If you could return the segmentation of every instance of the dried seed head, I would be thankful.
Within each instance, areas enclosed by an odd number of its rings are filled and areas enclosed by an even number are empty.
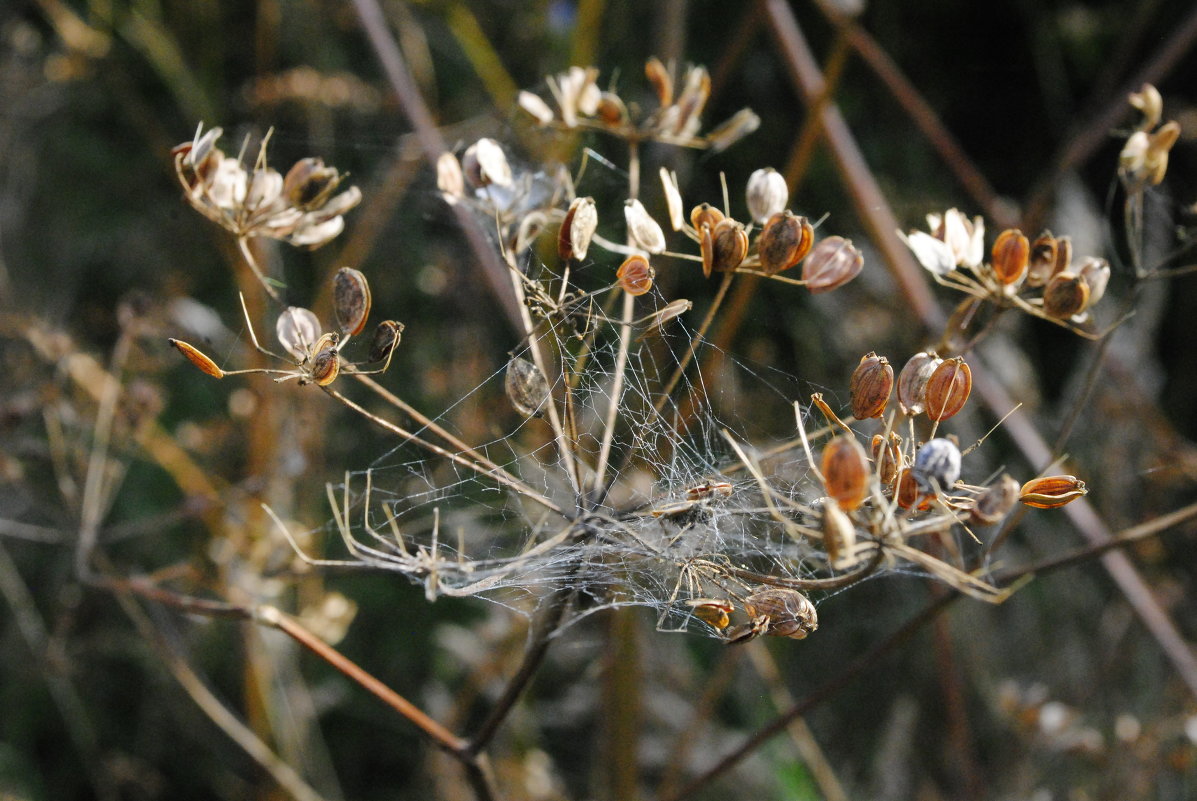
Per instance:
[[[705,224],[713,230],[717,224],[724,219],[724,214],[718,209],[705,202],[691,209],[690,219],[695,230],[701,233]]]
[[[870,352],[863,357],[851,376],[850,383],[850,397],[853,416],[859,420],[880,417],[884,411],[894,384],[894,371],[887,359]]]
[[[276,321],[276,335],[280,343],[299,363],[318,351],[313,348],[320,336],[321,325],[315,314],[306,308],[298,307],[287,307]]]
[[[925,351],[916,354],[909,359],[899,374],[897,384],[897,395],[900,407],[905,414],[914,415],[922,413],[925,408],[927,384],[936,369],[943,361],[934,352]]]
[[[927,381],[925,396],[926,410],[929,417],[935,421],[945,420],[957,414],[964,406],[971,392],[972,381],[971,370],[962,357],[955,357],[938,365]]]
[[[783,176],[771,167],[754,170],[747,183],[746,199],[752,221],[761,225],[772,216],[784,210],[788,201],[789,191]]]
[[[506,394],[517,412],[527,418],[539,416],[550,395],[550,390],[547,380],[534,363],[518,356],[512,356],[507,367],[505,381]]]
[[[766,635],[803,639],[818,628],[816,608],[802,593],[793,589],[768,586],[760,588],[743,600],[745,611],[753,618],[764,617],[767,622]]]
[[[918,511],[925,511],[931,507],[934,494],[920,489],[913,468],[903,468],[900,472],[897,482],[895,494],[895,501],[900,508],[907,510],[914,508]]]
[[[379,323],[374,332],[368,354],[368,361],[374,363],[389,360],[393,352],[400,342],[401,335],[405,327],[403,323],[391,320],[386,320]]]
[[[837,569],[844,569],[852,567],[856,561],[854,554],[856,539],[855,527],[846,513],[832,499],[823,504],[822,515],[822,531],[824,548],[831,566]]]
[[[571,259],[584,260],[596,229],[598,217],[595,201],[590,196],[573,199],[560,228],[558,240],[558,251],[561,259],[567,261]]]
[[[691,607],[694,616],[716,629],[721,630],[725,629],[730,623],[730,615],[734,610],[734,606],[729,601],[709,598],[698,598],[687,601],[687,605]]]
[[[1028,506],[1044,509],[1054,509],[1065,505],[1078,498],[1085,496],[1088,491],[1083,481],[1071,475],[1061,475],[1042,477],[1031,480],[1022,486],[1019,495],[1019,501]]]
[[[1089,295],[1086,308],[1094,306],[1104,296],[1111,273],[1109,262],[1105,259],[1097,257],[1090,257],[1085,260],[1078,273],[1085,281],[1089,289]]]
[[[1057,319],[1067,319],[1083,312],[1088,305],[1090,292],[1088,284],[1083,277],[1072,272],[1061,272],[1052,277],[1045,288],[1043,296],[1043,309],[1046,314]]]
[[[797,216],[786,210],[769,217],[756,241],[762,269],[766,274],[773,275],[796,266],[810,251],[814,240],[814,228],[805,217]]]
[[[511,169],[503,149],[494,139],[483,138],[467,148],[461,159],[461,165],[465,177],[473,186],[484,187],[493,184],[503,187],[510,187],[513,182]]]
[[[1018,482],[1006,473],[999,480],[984,490],[978,497],[970,515],[972,522],[978,525],[991,525],[998,522],[1006,516],[1018,500],[1020,492]]]
[[[437,187],[450,201],[464,197],[464,177],[459,160],[451,153],[446,152],[441,154],[438,158],[436,166],[437,180]]]
[[[998,236],[992,248],[992,266],[994,275],[998,282],[1005,286],[1016,286],[1025,278],[1030,258],[1030,242],[1018,229],[1007,229]]]
[[[181,353],[194,365],[207,375],[219,379],[224,377],[225,373],[214,361],[200,351],[184,341],[173,339],[168,339],[169,343]]]
[[[880,434],[873,435],[871,442],[871,452],[873,460],[877,463],[877,471],[881,484],[888,487],[892,486],[902,465],[901,437],[891,431],[888,440]]]
[[[661,227],[648,213],[641,202],[637,199],[631,199],[625,202],[625,218],[631,241],[639,248],[651,254],[658,254],[665,250],[666,244],[664,233]]]
[[[370,311],[372,303],[370,287],[364,274],[357,270],[349,267],[343,267],[334,275],[333,286],[333,302],[335,316],[343,335],[348,337],[357,335],[364,327]]]
[[[859,274],[863,266],[863,256],[850,241],[838,236],[833,236],[820,241],[810,252],[803,265],[803,280],[811,293],[816,294],[835,289],[849,282]]]
[[[309,157],[297,161],[288,172],[284,180],[283,194],[292,205],[303,210],[319,206],[330,197],[343,178],[335,168],[325,166],[323,160],[317,157]]]
[[[961,469],[961,453],[955,442],[947,438],[935,438],[927,442],[918,450],[912,472],[913,478],[922,491],[930,493],[947,490],[953,487],[959,478]]]
[[[709,276],[711,272],[733,272],[743,261],[747,254],[749,243],[748,235],[743,225],[731,218],[726,218],[715,225],[713,229],[708,226],[702,228],[702,236],[700,244],[703,262],[704,275]]]
[[[1042,286],[1047,283],[1055,269],[1058,247],[1057,240],[1049,231],[1045,231],[1032,243],[1026,279],[1026,285],[1033,287]]]
[[[633,254],[625,259],[618,269],[616,277],[620,287],[631,296],[640,296],[645,294],[652,288],[655,272],[647,258],[640,254]]]
[[[852,435],[841,434],[829,441],[822,451],[821,466],[827,494],[837,502],[842,509],[850,511],[858,507],[868,495],[871,474],[864,449]]]

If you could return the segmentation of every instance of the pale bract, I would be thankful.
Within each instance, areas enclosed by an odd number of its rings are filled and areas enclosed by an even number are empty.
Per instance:
[[[648,213],[641,202],[637,199],[631,199],[626,202],[624,211],[629,235],[635,245],[651,254],[659,254],[665,250],[666,244],[664,233],[661,227]]]

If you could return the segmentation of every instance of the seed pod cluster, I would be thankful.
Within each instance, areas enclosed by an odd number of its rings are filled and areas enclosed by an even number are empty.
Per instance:
[[[894,371],[887,359],[870,352],[863,357],[851,376],[850,383],[850,397],[853,416],[860,420],[879,417],[883,414],[894,384]]]

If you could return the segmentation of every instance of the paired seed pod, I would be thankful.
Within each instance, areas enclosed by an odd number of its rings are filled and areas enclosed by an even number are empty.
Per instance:
[[[1083,277],[1070,271],[1055,274],[1048,282],[1043,294],[1043,311],[1051,317],[1065,320],[1083,312],[1088,305],[1090,292],[1088,284]]]
[[[732,272],[742,263],[748,252],[749,242],[747,232],[742,224],[730,218],[724,218],[713,227],[706,225],[702,228],[700,245],[704,276],[709,277],[712,272]]]
[[[1058,508],[1086,495],[1088,491],[1083,481],[1070,475],[1041,477],[1032,480],[1023,485],[1019,493],[1019,501],[1034,508],[1047,509]]]
[[[311,359],[308,370],[310,380],[319,386],[326,386],[332,383],[338,376],[341,362],[338,347],[339,337],[332,333],[326,333],[319,338],[313,348],[314,355]],[[299,383],[303,383],[307,378],[301,377]]]
[[[854,437],[848,434],[841,434],[829,441],[822,451],[821,466],[826,492],[843,510],[850,511],[857,508],[868,495],[871,474],[864,449]]]
[[[821,241],[811,250],[803,265],[803,280],[811,294],[817,294],[835,289],[849,282],[859,274],[863,266],[863,256],[850,241],[838,236],[832,236]]]
[[[794,267],[811,251],[814,239],[814,228],[805,217],[797,216],[786,210],[770,216],[756,242],[762,271],[769,275],[773,275]]]
[[[402,323],[391,320],[387,320],[379,323],[374,332],[368,354],[368,361],[374,363],[389,360],[394,350],[400,342],[401,335],[405,327]]]
[[[641,202],[637,199],[631,199],[625,202],[624,212],[629,235],[633,243],[639,248],[651,254],[657,254],[665,251],[666,243],[664,233],[661,227],[649,214]]]
[[[877,356],[873,351],[863,357],[851,376],[850,383],[850,399],[853,416],[859,420],[880,417],[884,411],[894,384],[894,371],[886,358]]]
[[[999,284],[1010,287],[1018,286],[1026,276],[1030,259],[1031,248],[1029,240],[1019,229],[1007,229],[998,236],[993,245],[991,263],[994,275]]]
[[[691,209],[690,219],[694,228],[700,235],[703,230],[703,225],[708,226],[713,230],[715,226],[725,218],[723,213],[718,209],[705,202]]]
[[[876,464],[880,483],[887,487],[892,486],[903,464],[901,449],[902,438],[895,433],[890,432],[888,440],[880,434],[873,435],[871,442],[871,452],[873,460]]]
[[[965,404],[971,392],[972,381],[971,370],[961,356],[943,362],[936,367],[927,382],[925,393],[926,414],[934,421],[946,420],[959,412]]]
[[[900,407],[905,414],[914,415],[922,413],[926,407],[926,395],[927,385],[932,375],[943,360],[934,353],[928,351],[916,354],[909,359],[900,372],[897,383],[897,395]]]
[[[640,254],[633,254],[625,259],[618,269],[616,275],[619,286],[631,296],[640,296],[645,294],[652,288],[655,272],[647,258]]]
[[[1065,271],[1071,263],[1072,247],[1070,238],[1066,236],[1055,238],[1049,231],[1045,231],[1032,243],[1026,279],[1027,285],[1033,287],[1044,286],[1055,274]]]
[[[905,510],[925,511],[931,507],[934,494],[921,489],[913,469],[908,467],[901,470],[898,477],[895,492],[895,499],[898,506]]]
[[[817,613],[814,606],[806,596],[796,590],[765,585],[743,600],[745,611],[753,618],[765,618],[764,635],[803,639],[818,628]]]
[[[309,157],[297,161],[287,173],[284,179],[283,194],[292,205],[302,210],[319,207],[336,189],[342,179],[337,169],[325,166],[323,160],[317,157]]]

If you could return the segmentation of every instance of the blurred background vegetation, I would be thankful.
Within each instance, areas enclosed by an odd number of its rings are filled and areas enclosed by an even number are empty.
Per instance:
[[[165,345],[187,321],[226,354],[246,338],[235,297],[249,285],[230,239],[183,203],[169,152],[201,123],[224,126],[226,150],[271,128],[274,164],[316,154],[349,173],[366,197],[342,236],[320,251],[263,250],[286,274],[290,291],[328,318],[327,278],[344,263],[369,274],[376,308],[408,326],[389,380],[428,413],[458,403],[448,417],[466,441],[487,441],[513,428],[499,386],[472,391],[503,365],[515,338],[444,203],[352,4],[314,0],[11,0],[0,8],[0,287],[4,381],[0,402],[0,800],[286,798],[286,792],[201,711],[177,681],[181,659],[327,799],[471,798],[454,766],[402,719],[318,661],[253,625],[200,618],[79,582],[74,549],[80,530],[92,524],[117,572],[188,581],[222,598],[270,578],[238,576],[230,553],[261,549],[257,565],[279,558],[255,498],[312,528],[328,519],[323,482],[366,467],[389,446],[315,392],[277,392],[266,382],[205,380]],[[812,104],[796,89],[778,36],[777,7],[788,8],[835,85],[831,94],[902,228],[922,227],[924,213],[956,206],[1001,227],[1072,234],[1078,254],[1106,254],[1115,268],[1109,294],[1137,312],[1105,349],[1033,318],[1007,319],[985,358],[1048,443],[1078,414],[1062,447],[1111,531],[1153,520],[1197,500],[1196,274],[1134,285],[1126,260],[1116,156],[1135,122],[1124,95],[1150,79],[1183,129],[1166,182],[1148,195],[1149,262],[1183,268],[1197,200],[1197,16],[1188,1],[869,3],[851,20],[824,2],[383,2],[390,29],[451,148],[491,135],[527,164],[577,163],[582,146],[621,158],[597,135],[560,142],[534,129],[514,105],[514,94],[573,64],[593,64],[625,94],[647,102],[643,60],[706,64],[714,77],[709,122],[750,105],[763,119],[759,132],[717,156],[650,148],[645,175],[665,163],[681,173],[686,197],[720,202],[719,171],[735,186],[767,164],[791,175],[792,207],[866,247],[865,275],[833,297],[763,289],[742,297],[738,320],[712,333],[719,345],[791,377],[795,399],[820,389],[844,401],[849,373],[869,349],[900,363],[932,339],[904,301],[823,135],[802,155]],[[1000,608],[964,600],[811,711],[805,728],[768,741],[732,774],[697,789],[691,798],[1182,799],[1197,796],[1197,694],[1097,559],[1035,581]],[[506,798],[664,798],[774,718],[785,693],[801,699],[905,623],[936,591],[896,574],[825,601],[820,632],[803,643],[769,642],[773,663],[707,639],[655,633],[649,611],[621,628],[600,614],[566,631],[489,754]],[[528,620],[484,601],[424,600],[422,589],[389,575],[308,577],[291,598],[297,611],[332,587],[358,605],[341,650],[457,732],[475,727],[520,659]],[[1155,603],[1189,643],[1197,637],[1197,552],[1191,520],[1128,550]],[[1063,512],[1026,516],[1004,558],[1020,565],[1085,542]],[[105,364],[118,365],[123,390],[102,489],[88,488]],[[965,155],[952,168],[906,105],[921,97]],[[1033,474],[1040,469],[999,430],[981,452],[986,466]],[[701,301],[713,292],[694,269],[660,274],[668,293]],[[997,417],[980,411],[959,431],[965,443],[985,433]],[[140,332],[130,352],[112,361],[131,318]],[[758,420],[760,430],[787,437],[793,418]],[[599,208],[617,203],[622,179],[613,174]],[[658,187],[649,186],[649,210],[664,215]],[[945,314],[958,299],[934,289]]]

